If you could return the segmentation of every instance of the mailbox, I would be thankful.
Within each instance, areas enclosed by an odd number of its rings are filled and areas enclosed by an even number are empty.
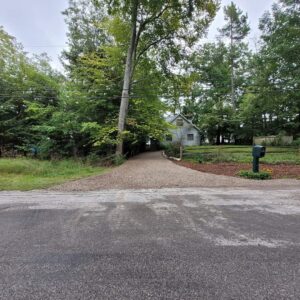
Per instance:
[[[260,158],[264,157],[266,152],[266,148],[264,146],[256,145],[254,146],[253,147],[252,156],[255,158]]]
[[[259,172],[259,159],[265,156],[266,150],[267,149],[263,146],[258,145],[254,145],[253,148],[252,152],[253,160],[253,172],[255,173]]]

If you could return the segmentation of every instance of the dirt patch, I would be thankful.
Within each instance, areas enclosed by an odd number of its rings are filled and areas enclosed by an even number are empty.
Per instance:
[[[202,164],[189,162],[185,161],[175,162],[176,164],[195,170],[207,173],[210,173],[218,175],[234,176],[237,177],[237,173],[241,170],[252,170],[252,165],[243,163],[220,163]],[[276,165],[268,164],[260,164],[260,170],[270,171],[272,174],[272,178],[276,179],[289,178],[293,178],[300,179],[300,165],[296,165],[280,164]]]

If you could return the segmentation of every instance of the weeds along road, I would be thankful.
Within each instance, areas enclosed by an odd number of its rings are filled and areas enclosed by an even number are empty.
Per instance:
[[[240,188],[175,188],[152,190],[109,190],[98,192],[73,193],[53,192],[0,192],[0,299],[300,299],[300,188],[295,187],[288,190],[277,189],[259,190]]]

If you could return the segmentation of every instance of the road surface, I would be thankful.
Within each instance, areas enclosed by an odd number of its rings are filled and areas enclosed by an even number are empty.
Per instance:
[[[238,188],[175,188],[152,190],[107,190],[96,192],[75,193],[49,192],[0,192],[0,299],[140,299],[300,299],[300,187],[287,190],[258,190]]]

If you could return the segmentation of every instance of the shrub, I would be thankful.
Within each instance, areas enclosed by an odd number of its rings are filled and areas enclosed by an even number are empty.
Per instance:
[[[92,165],[96,165],[100,163],[101,161],[101,160],[100,156],[95,153],[90,153],[86,158],[85,160],[87,164]]]
[[[124,163],[125,159],[125,156],[121,155],[115,155],[112,160],[113,165],[118,166]]]
[[[178,143],[171,143],[167,145],[166,144],[165,153],[166,155],[170,157],[179,157],[180,155],[180,144]]]
[[[296,146],[300,147],[300,138],[297,138],[297,139],[293,141],[292,146]]]
[[[271,179],[272,177],[270,173],[271,172],[262,171],[258,173],[254,173],[253,171],[242,170],[237,173],[238,176],[243,177],[250,179],[262,180]]]
[[[195,160],[199,163],[200,163],[200,164],[204,162],[204,159],[203,155],[199,154],[195,156]]]

